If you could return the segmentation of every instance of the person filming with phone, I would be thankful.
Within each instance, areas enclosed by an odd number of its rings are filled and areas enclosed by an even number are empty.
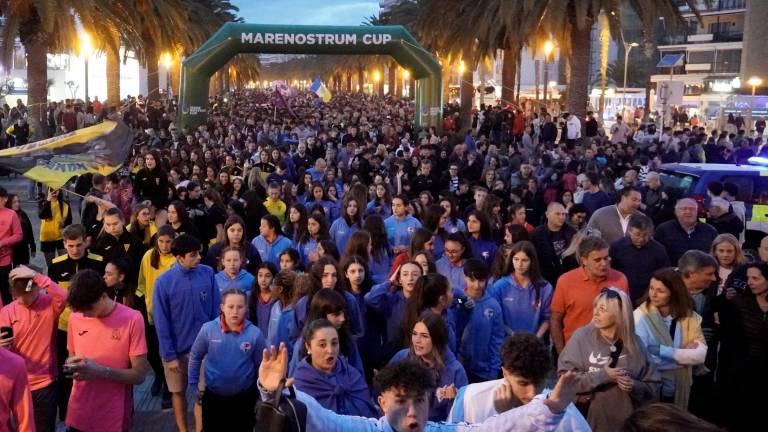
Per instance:
[[[25,360],[27,380],[30,386],[34,411],[35,430],[39,432],[54,432],[56,423],[57,372],[55,352],[56,344],[55,331],[60,316],[65,307],[67,292],[48,277],[26,266],[20,266],[10,271],[11,291],[14,300],[0,310],[0,346],[21,356]]]

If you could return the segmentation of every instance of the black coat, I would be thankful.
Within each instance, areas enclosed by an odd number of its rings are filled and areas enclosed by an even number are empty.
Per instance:
[[[553,243],[555,237],[555,233],[550,231],[546,223],[535,228],[531,235],[531,240],[536,250],[541,270],[542,275],[551,285],[555,286],[559,277],[565,272],[561,258],[556,252]],[[567,249],[571,241],[577,230],[566,224],[561,229],[565,242],[562,249]]]

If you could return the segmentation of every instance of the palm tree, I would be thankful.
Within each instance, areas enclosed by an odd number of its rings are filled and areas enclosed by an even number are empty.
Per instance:
[[[92,31],[103,26],[105,22],[118,22],[109,10],[103,7],[101,2],[93,0],[50,0],[46,1],[32,0],[0,0],[0,16],[6,18],[0,36],[3,64],[9,65],[17,36],[24,47],[26,55],[27,69],[29,121],[34,131],[36,139],[42,136],[44,120],[47,104],[48,81],[47,70],[47,54],[53,52],[73,52],[77,47],[77,36],[81,28]]]
[[[646,41],[652,41],[656,23],[661,16],[672,29],[683,22],[679,7],[681,0],[634,0],[630,1],[610,0],[542,0],[538,2],[541,7],[541,14],[537,15],[540,26],[538,32],[550,33],[559,43],[561,55],[565,55],[569,65],[567,111],[580,116],[585,114],[587,105],[589,81],[589,62],[582,60],[591,58],[591,30],[601,12],[605,14],[613,40],[619,39],[622,22],[620,10],[623,5],[629,6],[639,17]],[[698,0],[682,0],[697,15],[700,7]]]

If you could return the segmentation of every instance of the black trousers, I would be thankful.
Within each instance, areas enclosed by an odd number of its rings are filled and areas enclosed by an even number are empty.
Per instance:
[[[68,356],[67,343],[67,332],[58,329],[56,330],[57,346],[57,367],[59,371],[58,392],[58,399],[59,418],[62,422],[65,421],[67,412],[68,402],[72,389],[72,379],[67,377],[63,370],[63,366]]]
[[[255,419],[254,409],[257,399],[258,392],[255,386],[237,395],[229,396],[220,395],[208,389],[203,393],[202,402],[203,432],[216,432],[220,431],[235,432],[252,432],[254,427]]]
[[[32,398],[34,413],[35,428],[37,432],[55,432],[56,428],[57,397],[58,395],[56,381],[48,386],[37,390],[32,391]]]
[[[8,305],[12,301],[12,297],[10,291],[9,274],[12,269],[12,264],[7,266],[0,266],[0,296],[3,305]]]

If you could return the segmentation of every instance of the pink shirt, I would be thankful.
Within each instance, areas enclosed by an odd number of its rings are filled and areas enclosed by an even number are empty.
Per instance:
[[[37,297],[29,307],[20,304],[15,300],[0,310],[0,326],[9,326],[13,327],[14,341],[13,351],[25,358],[28,378],[31,390],[41,389],[51,384],[57,378],[55,334],[59,316],[64,309],[67,293],[64,289],[53,282],[46,276],[38,273],[34,279],[34,283],[41,288],[46,289],[47,293],[40,291]]]
[[[115,369],[127,369],[131,367],[130,358],[145,355],[147,351],[143,318],[139,312],[117,302],[112,312],[104,317],[86,317],[81,313],[72,313],[69,320],[67,337],[69,352],[74,355],[86,357],[102,365]],[[65,423],[69,426],[87,432],[122,432],[130,429],[133,411],[132,394],[133,386],[109,380],[91,380],[89,381],[74,381]],[[94,410],[98,410],[98,415],[94,415]]]
[[[16,212],[3,206],[0,210],[0,266],[7,266],[12,264],[12,246],[21,241],[23,237],[20,221]]]
[[[0,348],[0,432],[14,432],[18,431],[35,432],[35,427],[31,393],[27,379],[24,359],[6,349]]]

